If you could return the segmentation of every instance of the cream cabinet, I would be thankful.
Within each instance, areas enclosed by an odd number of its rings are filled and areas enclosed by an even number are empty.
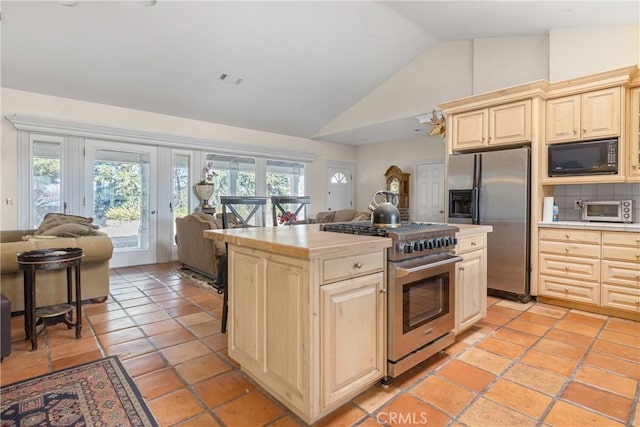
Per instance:
[[[308,423],[312,423],[333,410],[386,375],[386,283],[384,273],[385,254],[383,250],[330,256],[307,260],[240,246],[229,245],[229,355],[237,361],[250,376]]]
[[[602,306],[632,311],[640,313],[640,233],[614,232],[604,231],[602,235],[602,293],[601,302]]]
[[[555,143],[620,136],[622,107],[621,103],[622,95],[621,86],[553,99],[546,100],[546,143]]]
[[[525,100],[472,111],[454,114],[452,120],[452,151],[459,151],[511,144],[526,143],[531,141],[531,99]]]
[[[620,310],[627,312],[640,313],[640,233],[635,232],[548,228],[539,228],[539,296],[585,304],[595,307]]]
[[[630,125],[628,142],[629,162],[627,172],[629,182],[630,181],[640,181],[640,88],[635,88],[630,92],[631,106],[631,116],[629,121]]]
[[[539,232],[538,252],[539,256],[539,295],[562,299],[589,304],[598,305],[600,298],[600,247],[601,240],[600,231],[547,228],[541,228]]]
[[[456,334],[467,329],[486,316],[487,294],[487,266],[486,243],[486,232],[457,238],[456,253],[464,259],[457,264],[456,279],[456,299],[455,330]]]

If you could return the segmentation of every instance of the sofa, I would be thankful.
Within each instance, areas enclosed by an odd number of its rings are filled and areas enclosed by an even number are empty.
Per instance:
[[[227,252],[224,243],[204,238],[203,233],[206,230],[217,229],[223,229],[222,220],[205,213],[196,212],[185,216],[181,218],[176,218],[176,234],[175,239],[178,251],[178,259],[183,267],[197,272],[210,278],[216,280],[218,275],[218,265],[220,257]]]
[[[339,210],[318,212],[315,217],[312,223],[346,222],[357,221],[371,221],[371,211],[359,211],[351,209],[342,209],[344,210]]]
[[[11,301],[11,311],[16,312],[24,311],[24,278],[23,271],[18,269],[17,258],[18,253],[39,249],[78,247],[84,249],[84,255],[81,268],[82,299],[97,302],[105,301],[109,293],[109,262],[113,253],[113,243],[107,234],[95,230],[89,235],[79,235],[72,237],[75,233],[60,233],[61,237],[49,234],[34,234],[39,230],[12,230],[0,232],[0,292]],[[59,270],[40,270],[36,272],[36,301],[38,307],[52,305],[67,302],[67,282],[66,269]]]

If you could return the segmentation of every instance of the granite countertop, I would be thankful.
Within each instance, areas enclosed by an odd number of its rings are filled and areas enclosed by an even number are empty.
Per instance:
[[[307,259],[349,253],[359,253],[385,249],[392,246],[392,239],[375,236],[367,236],[327,232],[319,230],[319,224],[305,225],[301,224],[292,226],[239,228],[222,230],[207,230],[203,232],[203,236],[209,239],[223,241],[233,245],[239,245],[298,258]]]
[[[586,229],[608,231],[640,232],[640,223],[619,223],[597,222],[569,221],[559,221],[555,222],[539,222],[538,227],[557,228],[567,228]]]

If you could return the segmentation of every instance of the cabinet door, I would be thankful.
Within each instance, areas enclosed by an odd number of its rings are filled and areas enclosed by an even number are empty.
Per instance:
[[[549,100],[546,103],[546,137],[547,143],[574,141],[580,139],[580,95],[576,95]]]
[[[486,259],[484,250],[478,250],[463,254],[463,260],[458,265],[456,275],[457,309],[456,316],[456,333],[463,331],[486,316],[486,296],[487,292],[486,275]]]
[[[321,410],[358,389],[365,387],[386,374],[386,349],[384,339],[385,335],[386,297],[383,273],[373,274],[322,286],[320,291],[321,357],[320,377],[321,385]]]
[[[582,130],[581,139],[588,139],[612,136],[617,136],[620,134],[621,94],[621,89],[617,87],[582,94]]]
[[[263,367],[264,344],[261,339],[264,335],[264,310],[261,303],[264,299],[264,278],[261,257],[245,251],[241,251],[230,245],[229,250],[229,282],[235,284],[229,288],[229,311],[228,315],[229,323],[229,338],[228,343],[230,356],[247,369],[261,371]]]
[[[636,181],[640,180],[640,88],[632,89],[631,96],[631,114],[629,138],[627,139],[629,146],[629,161],[628,176],[631,180]]]
[[[523,101],[507,104],[489,109],[489,137],[488,144],[492,145],[522,143],[526,143],[531,141],[531,100],[525,100]]]
[[[488,110],[484,109],[465,113],[457,114],[453,116],[452,133],[452,149],[455,151],[487,146],[488,142]]]

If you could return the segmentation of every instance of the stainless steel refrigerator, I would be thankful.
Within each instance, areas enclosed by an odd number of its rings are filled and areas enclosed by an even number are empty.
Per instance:
[[[529,243],[530,229],[530,147],[478,153],[450,155],[448,164],[449,216],[448,222],[493,225],[493,231],[487,235],[487,258],[489,294],[518,300],[525,302],[530,300],[530,247]]]

